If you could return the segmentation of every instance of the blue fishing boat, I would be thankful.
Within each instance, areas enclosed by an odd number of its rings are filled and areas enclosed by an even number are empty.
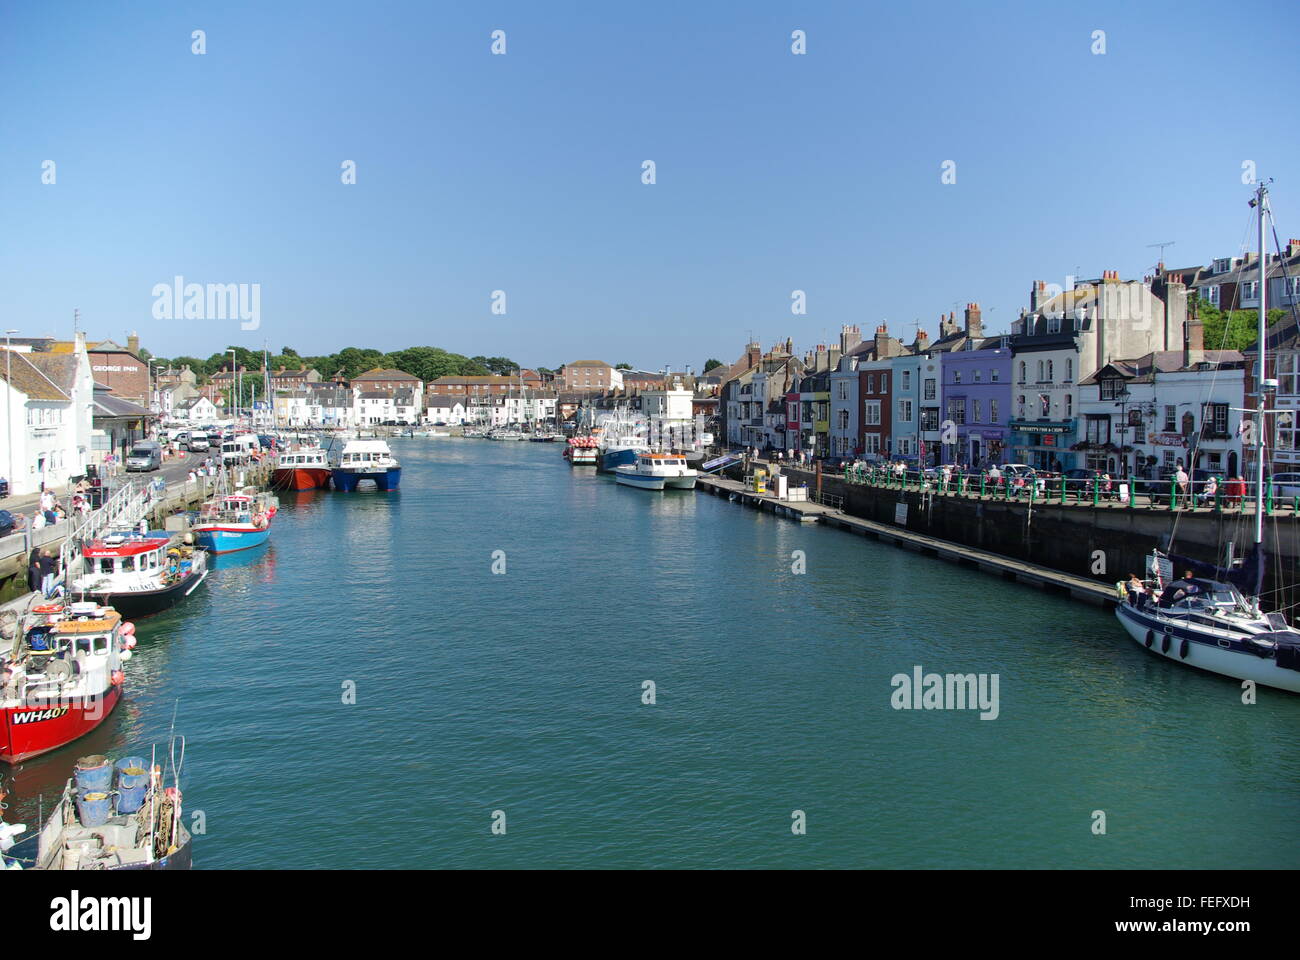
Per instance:
[[[255,492],[252,487],[243,492],[224,495],[206,503],[200,511],[198,519],[191,527],[198,544],[216,555],[258,547],[269,539],[272,522],[278,509],[278,501],[273,495]]]
[[[385,441],[376,439],[355,439],[349,441],[343,448],[338,464],[332,469],[332,480],[336,490],[351,492],[357,490],[363,482],[372,482],[379,491],[397,490],[400,482],[401,468]]]

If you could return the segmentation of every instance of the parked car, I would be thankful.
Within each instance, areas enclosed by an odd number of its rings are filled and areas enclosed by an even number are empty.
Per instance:
[[[1275,498],[1281,497],[1288,498],[1300,496],[1300,473],[1287,472],[1272,474],[1272,491]]]
[[[162,447],[157,441],[143,440],[133,445],[125,460],[125,471],[150,471],[160,469],[162,462]]]
[[[18,524],[18,520],[13,514],[6,510],[0,510],[0,537],[6,537],[13,533]]]
[[[210,448],[210,443],[206,434],[202,433],[192,433],[188,442],[188,450],[192,452],[207,452]]]

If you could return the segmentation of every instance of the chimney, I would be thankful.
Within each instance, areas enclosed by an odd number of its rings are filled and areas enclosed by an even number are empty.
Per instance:
[[[1037,310],[1045,294],[1045,281],[1038,280],[1033,283],[1031,290],[1029,309],[1032,313]]]
[[[760,361],[762,354],[761,344],[752,340],[746,347],[745,357],[747,369],[751,369]]]
[[[983,339],[982,328],[981,311],[977,302],[971,302],[966,305],[964,318],[966,337],[974,339]]]
[[[1195,319],[1188,319],[1184,326],[1184,346],[1183,367],[1189,367],[1205,360],[1203,325],[1202,321]]]
[[[928,335],[924,329],[918,328],[914,345],[914,349],[917,354],[922,353],[928,350],[929,346],[929,340]]]
[[[843,325],[840,337],[840,350],[841,354],[845,354],[849,353],[862,343],[860,329],[857,325]]]
[[[1293,238],[1288,240],[1288,243],[1286,249],[1286,258],[1300,257],[1300,239]]]
[[[875,358],[880,359],[889,356],[889,352],[891,340],[888,334],[887,325],[883,323],[876,328],[874,340],[874,346]]]
[[[128,336],[127,343],[127,350],[132,353],[138,355],[140,347],[140,341],[137,333],[134,331]]]

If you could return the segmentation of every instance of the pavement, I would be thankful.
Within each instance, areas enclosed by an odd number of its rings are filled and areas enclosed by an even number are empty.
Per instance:
[[[163,466],[158,471],[133,473],[128,476],[134,479],[141,479],[146,482],[161,477],[167,484],[186,481],[189,470],[201,464],[211,454],[182,452],[178,457],[164,461]],[[0,508],[15,514],[19,514],[30,520],[36,511],[40,495],[35,493],[0,499]],[[68,485],[51,487],[58,501],[66,507],[70,504],[72,493]],[[125,474],[120,471],[108,478],[110,488],[121,481]]]

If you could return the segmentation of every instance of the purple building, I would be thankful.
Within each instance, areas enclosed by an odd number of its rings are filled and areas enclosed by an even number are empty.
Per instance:
[[[1009,419],[1012,415],[1012,352],[1005,336],[979,339],[967,338],[960,349],[941,354],[941,421],[942,463],[958,462],[974,468],[1005,462],[1009,448]]]

